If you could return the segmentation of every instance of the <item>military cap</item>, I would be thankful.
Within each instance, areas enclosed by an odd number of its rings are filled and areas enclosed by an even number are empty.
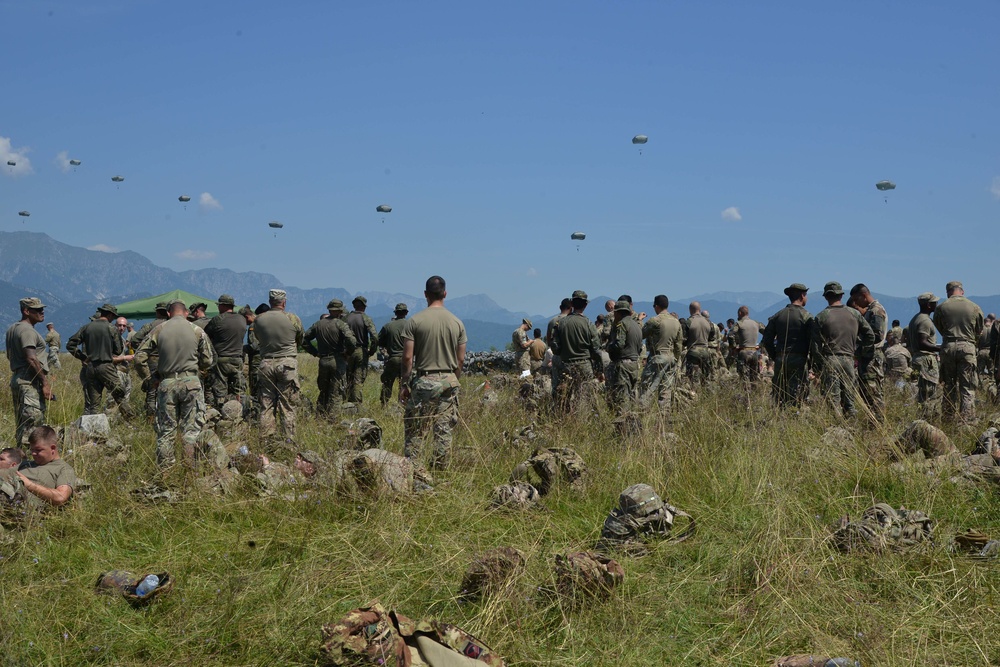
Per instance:
[[[784,289],[784,294],[789,297],[794,292],[808,292],[808,287],[801,283],[794,283]]]
[[[946,284],[946,291],[948,292],[952,291],[956,289],[960,289],[965,290],[961,281],[951,281]]]
[[[270,289],[269,292],[269,300],[285,300],[287,297],[286,291],[279,289]]]
[[[235,302],[234,298],[228,294],[224,294],[218,297],[217,303],[220,305],[230,305],[234,306]]]
[[[940,300],[937,296],[930,292],[926,292],[919,295],[917,299],[919,303],[936,303]]]
[[[195,302],[190,305],[188,309],[191,311],[197,310],[198,308],[207,309],[208,304],[201,302]]]
[[[397,303],[394,309],[394,312],[408,312],[408,307],[406,303],[405,303],[399,302],[401,303]]]
[[[115,315],[117,317],[118,314],[117,307],[112,304],[106,303],[99,307],[98,308],[98,312],[103,313],[107,313]]]
[[[823,296],[832,295],[843,295],[844,291],[840,283],[835,281],[831,281],[826,283],[824,287]]]
[[[572,294],[572,299],[576,300],[580,300],[589,301],[588,295],[585,291],[581,290],[575,290]]]
[[[530,328],[534,327],[533,326],[533,322],[529,319],[526,318],[522,319],[522,323],[527,325]]]
[[[239,310],[239,314],[245,317],[249,316],[254,315],[254,312],[248,304],[246,304]]]
[[[316,465],[322,462],[322,460],[318,453],[312,450],[303,450],[305,451],[298,452],[298,456],[303,460]]]
[[[361,302],[360,303],[367,306],[367,298],[362,295],[359,295],[352,299],[352,304]]]
[[[36,309],[42,309],[46,307],[39,298],[35,297],[30,297],[28,298],[22,298],[19,302],[21,308]]]
[[[158,302],[155,306],[155,310],[158,311],[162,310],[165,311],[168,309],[168,302]]]
[[[54,323],[50,322],[48,323],[46,323],[46,327],[54,327]]]
[[[616,312],[620,311],[629,312],[631,311],[631,306],[627,300],[621,299],[615,303],[614,311]]]
[[[166,308],[169,311],[175,304],[179,304],[183,306],[187,307],[183,300],[179,299],[173,299],[167,303]]]
[[[333,299],[328,302],[327,309],[330,310],[338,310],[343,311],[344,307],[342,300],[338,299]]]

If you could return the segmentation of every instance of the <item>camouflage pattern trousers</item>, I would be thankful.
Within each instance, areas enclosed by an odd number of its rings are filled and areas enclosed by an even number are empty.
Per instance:
[[[593,382],[594,378],[593,365],[590,360],[582,361],[563,362],[560,369],[555,407],[561,413],[567,414],[578,411],[585,412],[593,408],[596,390]]]
[[[161,380],[157,389],[157,408],[155,425],[157,436],[157,462],[162,467],[173,465],[176,461],[175,437],[179,427],[182,444],[186,454],[193,455],[205,423],[205,413],[206,409],[203,390],[197,374],[191,373]]]
[[[649,407],[655,398],[661,414],[665,416],[669,415],[672,404],[673,389],[677,375],[677,364],[673,355],[658,354],[649,357],[642,372],[639,389],[640,403],[643,407]]]
[[[322,414],[329,414],[334,406],[339,405],[343,401],[346,366],[346,360],[342,357],[334,355],[320,358],[317,381],[319,392],[317,407],[317,411]]]
[[[835,412],[842,415],[853,416],[857,414],[856,400],[858,394],[857,383],[858,379],[853,355],[823,355],[823,369],[821,375],[821,386],[823,394],[830,403]]]
[[[435,469],[446,469],[450,461],[452,445],[452,431],[458,420],[458,399],[460,387],[456,374],[450,373],[431,373],[415,378],[410,385],[410,396],[405,406],[404,415],[404,454],[407,459],[421,459],[427,434],[432,433],[433,441],[433,451],[430,466]]]
[[[95,364],[83,364],[80,375],[85,397],[84,414],[95,414],[101,411],[101,403],[105,389],[109,392],[112,399],[118,406],[120,413],[127,418],[132,417],[132,412],[128,402],[128,393],[130,387],[126,385],[125,378],[116,364],[109,362]]]
[[[759,349],[753,348],[745,348],[737,351],[735,355],[735,363],[739,376],[745,383],[754,384],[760,380],[760,369],[759,367],[760,355]]]
[[[714,376],[717,357],[714,350],[708,347],[701,346],[691,348],[688,350],[685,360],[686,374],[689,381],[693,383],[697,381],[704,384]]]
[[[383,407],[391,400],[394,384],[400,378],[402,357],[391,357],[385,360],[381,377],[381,387],[380,400]]]
[[[616,412],[626,411],[630,409],[638,398],[638,386],[640,378],[639,360],[631,360],[625,359],[612,361],[609,368],[609,375],[606,386],[606,397],[609,407]]]
[[[219,357],[216,364],[211,370],[206,379],[206,391],[213,407],[220,408],[229,400],[239,400],[246,391],[246,383],[243,368],[243,357]]]
[[[33,371],[29,370],[15,372],[11,378],[10,385],[16,421],[15,443],[18,447],[27,444],[27,437],[31,429],[44,424],[47,407],[47,402],[40,389],[40,383],[34,383],[28,378],[34,375]]]
[[[515,352],[515,362],[514,367],[517,372],[530,371],[530,366],[531,360],[526,349],[521,349]]]
[[[940,376],[937,358],[931,354],[924,354],[913,359],[912,366],[918,373],[918,380],[917,385],[918,389],[917,398],[918,403],[923,407],[925,413],[936,411],[936,404],[940,398],[939,383]]]
[[[885,358],[882,350],[875,350],[875,356],[870,360],[861,362],[858,375],[860,394],[865,403],[877,418],[881,418],[885,410],[884,396]]]
[[[48,350],[48,356],[47,361],[50,372],[61,369],[61,362],[59,356],[58,350],[50,347]]]
[[[806,393],[807,387],[806,381],[807,373],[806,355],[798,353],[779,354],[774,363],[774,373],[772,381],[772,398],[781,408],[790,405],[796,406],[800,404]]]
[[[976,347],[973,343],[965,341],[947,342],[942,346],[940,354],[940,376],[944,389],[942,413],[945,417],[953,417],[957,410],[963,419],[975,419],[975,395],[978,384]]]
[[[272,438],[277,432],[277,420],[280,415],[283,434],[286,439],[295,440],[295,406],[298,401],[300,388],[297,372],[297,360],[294,356],[282,358],[266,358],[261,361],[259,372],[260,432],[262,438]]]
[[[368,357],[363,350],[356,349],[348,359],[346,383],[346,400],[358,404],[362,404],[363,400],[363,388],[367,378],[368,368]]]

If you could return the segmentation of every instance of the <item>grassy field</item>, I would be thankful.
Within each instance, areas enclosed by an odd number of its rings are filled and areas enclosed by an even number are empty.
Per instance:
[[[678,438],[660,439],[650,423],[641,437],[616,438],[608,414],[577,420],[531,416],[510,388],[484,406],[476,389],[482,378],[466,377],[452,470],[437,474],[434,493],[406,499],[344,497],[313,491],[298,499],[258,498],[248,487],[223,498],[190,490],[177,504],[149,504],[130,492],[155,477],[153,429],[145,424],[115,428],[130,453],[126,465],[100,455],[68,457],[92,490],[0,550],[0,665],[312,665],[318,661],[319,627],[374,599],[413,618],[435,615],[475,634],[515,665],[769,665],[777,656],[808,652],[857,658],[865,665],[1000,665],[1000,637],[992,636],[1000,595],[998,566],[949,552],[952,535],[973,526],[1000,538],[1000,502],[995,488],[927,474],[919,465],[890,466],[887,459],[894,437],[917,412],[894,393],[885,428],[849,424],[853,439],[831,443],[820,438],[838,420],[819,403],[803,414],[779,413],[770,407],[763,388],[746,406],[734,384],[703,393],[671,426]],[[609,599],[573,609],[549,594],[554,554],[592,547],[621,489],[636,482],[650,483],[670,502],[696,516],[699,531],[686,543],[658,543],[644,558],[622,558],[627,580]],[[490,493],[530,451],[513,447],[502,434],[536,420],[543,444],[575,447],[590,467],[587,483],[579,490],[558,487],[544,499],[545,510],[518,514],[493,511],[486,504]],[[877,500],[922,510],[937,520],[935,543],[917,554],[841,555],[824,543],[831,524],[844,513],[856,516]],[[459,602],[459,583],[466,566],[480,552],[499,545],[515,546],[527,555],[527,570],[508,595],[475,603]],[[94,594],[97,576],[106,569],[167,570],[177,578],[176,590],[144,610],[134,610],[119,598]],[[83,411],[76,362],[65,357],[48,421],[67,425]],[[371,376],[365,389],[365,412],[383,425],[385,449],[402,452],[400,413],[379,407],[377,377]],[[323,452],[338,448],[345,429],[300,415],[299,447]],[[315,401],[316,360],[302,358],[303,391]],[[9,397],[0,402],[0,430],[12,441],[13,425]],[[948,432],[965,452],[982,428]]]

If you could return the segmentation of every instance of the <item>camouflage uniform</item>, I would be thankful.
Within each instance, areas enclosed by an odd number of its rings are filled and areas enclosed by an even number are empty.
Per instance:
[[[976,363],[977,343],[984,326],[984,316],[980,307],[963,296],[957,295],[948,298],[936,308],[933,318],[934,325],[941,334],[943,341],[940,354],[940,374],[944,389],[942,412],[945,417],[952,417],[958,410],[965,421],[975,419],[975,393],[978,382]]]
[[[256,317],[255,331],[259,341],[262,360],[259,368],[260,432],[262,438],[272,438],[277,432],[277,417],[281,415],[284,437],[289,440],[295,440],[295,406],[298,401],[300,388],[297,371],[297,351],[302,342],[304,334],[300,318],[276,307]]]
[[[893,384],[905,380],[908,374],[910,366],[911,354],[902,344],[896,343],[885,350],[884,354],[885,360],[885,377]]]
[[[932,352],[921,350],[919,344],[922,337],[928,337],[933,344],[936,338],[936,329],[930,316],[925,313],[918,313],[911,320],[908,326],[907,333],[908,342],[912,360],[912,366],[918,373],[918,389],[917,402],[925,407],[925,411],[934,411],[939,397],[939,369],[937,355]]]
[[[813,326],[812,347],[812,360],[820,371],[823,392],[835,410],[849,416],[856,415],[855,398],[857,394],[857,376],[855,366],[855,355],[857,350],[863,363],[871,359],[874,353],[874,333],[859,312],[842,304],[828,306],[816,316]],[[823,292],[843,295],[843,291],[838,283],[828,283]]]
[[[717,359],[716,348],[717,344],[718,330],[709,319],[699,312],[689,318],[686,330],[685,345],[688,351],[685,358],[686,372],[689,381],[695,381],[696,374],[702,384],[713,377]]]
[[[859,386],[861,397],[876,416],[881,417],[885,410],[884,393],[885,361],[884,349],[888,325],[887,313],[879,301],[875,300],[869,304],[863,317],[870,327],[874,335],[874,353],[871,359],[861,361],[858,370]]]
[[[594,367],[601,368],[602,362],[599,335],[594,324],[582,313],[573,312],[562,319],[555,331],[552,346],[553,352],[559,356],[562,362],[558,383],[557,405],[560,410],[567,413],[574,411],[583,403],[589,400],[590,384],[594,377]],[[574,292],[574,298],[586,299],[585,292]]]
[[[770,317],[764,331],[761,343],[774,363],[774,373],[772,381],[772,397],[779,406],[799,405],[807,391],[806,375],[813,321],[812,315],[803,307],[795,304],[790,304],[783,309]],[[792,288],[805,292],[804,285],[795,284],[786,289],[786,295]]]
[[[346,388],[347,400],[360,405],[363,401],[363,388],[367,378],[369,357],[376,352],[378,344],[378,332],[372,320],[365,312],[356,310],[347,316],[347,323],[355,337],[358,345],[348,359]],[[362,299],[365,304],[364,297],[357,297],[355,303]]]
[[[216,363],[207,376],[205,384],[206,396],[217,409],[230,400],[240,400],[246,391],[243,357],[243,342],[247,328],[246,319],[242,315],[227,310],[207,321],[204,329],[210,340],[216,357]],[[233,298],[227,295],[221,295],[218,304],[234,306]]]
[[[640,387],[640,401],[643,406],[647,406],[656,398],[661,413],[667,415],[671,409],[672,391],[676,377],[676,366],[682,352],[683,334],[681,323],[664,309],[656,316],[647,320],[642,327],[642,334],[647,343],[648,357],[642,373]]]
[[[45,343],[48,346],[47,361],[50,372],[61,369],[61,363],[59,359],[59,351],[61,347],[61,335],[53,328],[47,332],[44,338]]]
[[[514,365],[514,369],[519,372],[530,371],[530,362],[527,351],[530,344],[527,337],[527,332],[522,325],[515,329],[512,334],[512,343],[515,356]],[[530,328],[530,321],[528,323]]]
[[[27,443],[27,436],[34,427],[44,424],[47,407],[47,403],[43,391],[43,377],[37,377],[24,354],[24,348],[34,348],[35,356],[44,373],[48,374],[48,362],[44,353],[45,342],[28,320],[21,320],[7,329],[5,341],[8,359],[11,371],[10,385],[16,422],[15,443],[18,447]]]
[[[148,357],[146,365],[150,375],[143,380],[141,387],[145,394],[145,404],[147,416],[155,416],[157,404],[157,390],[151,378],[157,368],[158,356],[154,350]],[[161,302],[156,304],[156,319],[146,324],[138,330],[132,338],[133,349],[137,351],[154,328],[167,321],[166,304]]]
[[[408,311],[399,307],[406,304],[397,304],[395,312],[397,317],[383,326],[378,335],[378,345],[384,350],[386,355],[381,376],[381,386],[380,401],[383,406],[387,404],[391,398],[395,381],[400,378],[403,349],[402,331],[405,326],[405,318]]]
[[[553,400],[557,396],[559,377],[561,374],[563,364],[561,359],[557,353],[553,350],[551,370],[552,390]],[[547,344],[551,349],[560,324],[567,314],[561,313],[548,321],[545,340]]]
[[[606,396],[609,406],[618,413],[629,409],[638,397],[637,390],[640,377],[639,358],[642,346],[642,328],[635,319],[627,316],[615,324],[614,334],[608,342],[607,350],[611,359],[606,387]],[[628,303],[620,300],[616,306],[616,311],[621,309],[628,313]]]
[[[256,406],[259,411],[259,372],[261,359],[260,354],[260,346],[255,331],[255,323],[249,323],[247,330],[247,341],[243,348],[248,361],[247,368],[248,390]]]
[[[313,324],[305,333],[303,340],[305,350],[310,354],[319,358],[319,367],[317,381],[319,392],[317,411],[321,414],[330,414],[335,400],[339,407],[344,391],[344,376],[347,366],[347,359],[356,349],[356,339],[349,326],[341,319],[331,314]],[[338,300],[334,300],[328,305],[337,310],[342,309],[344,305]]]
[[[760,378],[759,364],[760,356],[759,342],[761,327],[760,323],[744,315],[732,328],[730,337],[737,370],[740,377],[743,381],[752,384],[756,383]]]
[[[113,357],[122,355],[124,350],[123,340],[112,323],[104,319],[98,318],[78,330],[68,341],[67,352],[79,359],[83,362],[80,375],[85,397],[84,414],[95,414],[100,411],[102,397],[105,390],[109,392],[124,417],[131,417],[132,411],[127,401],[128,397],[125,384],[118,369],[113,361]],[[105,304],[110,309],[102,311],[105,317],[113,313],[117,318],[117,313],[110,304]]]

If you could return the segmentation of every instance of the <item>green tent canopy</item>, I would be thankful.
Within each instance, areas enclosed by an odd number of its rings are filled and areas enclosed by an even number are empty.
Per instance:
[[[187,305],[197,302],[207,303],[206,315],[210,317],[219,314],[217,303],[213,300],[206,298],[181,290],[174,290],[155,296],[131,301],[117,305],[119,316],[129,318],[141,320],[146,319],[152,319],[156,318],[155,309],[156,304],[160,302],[169,302],[176,299],[180,299]]]

